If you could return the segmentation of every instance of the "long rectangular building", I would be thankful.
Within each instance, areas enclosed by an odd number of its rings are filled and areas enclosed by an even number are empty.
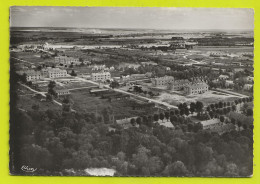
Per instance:
[[[110,80],[111,79],[111,75],[110,72],[102,72],[98,73],[92,73],[91,76],[92,80],[95,81],[101,81]]]
[[[197,83],[185,86],[184,88],[184,92],[188,95],[193,94],[201,94],[206,92],[207,90],[208,92],[208,85],[204,82],[202,83]]]
[[[48,70],[48,77],[51,78],[58,78],[67,77],[67,71],[66,70],[62,70],[58,68],[52,68]]]

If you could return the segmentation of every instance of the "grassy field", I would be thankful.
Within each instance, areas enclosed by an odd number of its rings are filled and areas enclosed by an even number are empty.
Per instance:
[[[188,59],[192,59],[197,61],[201,61],[208,58],[209,57],[207,57],[203,55],[195,54],[187,56]]]
[[[103,109],[107,107],[111,107],[113,109],[116,120],[117,119],[128,117],[136,116],[149,115],[156,111],[157,109],[148,110],[150,109],[137,110],[133,110],[131,106],[129,106],[130,101],[131,103],[136,102],[132,100],[123,100],[110,102],[106,99],[102,99],[98,96],[94,96],[89,94],[88,90],[81,89],[83,90],[80,90],[72,91],[71,96],[72,102],[73,100],[73,106],[71,107],[77,111],[84,111],[94,113],[96,112],[101,113]]]
[[[39,105],[39,111],[45,111],[49,109],[56,110],[61,110],[61,106],[58,105],[52,102],[47,102],[45,101],[41,102],[40,100],[32,96],[34,95],[23,95],[19,97],[17,105],[18,108],[26,110],[26,111],[31,110],[32,110],[32,105],[37,104]],[[42,98],[44,98],[43,96]]]
[[[52,64],[54,62],[54,58],[52,58],[44,59],[39,56],[42,56],[38,53],[28,52],[17,52],[15,53],[11,53],[11,57],[15,57],[23,60],[28,61],[32,63],[35,63],[35,65],[40,64]]]
[[[60,84],[56,84],[55,90],[66,89],[71,90],[69,89],[80,88],[86,88],[97,87],[97,86],[91,83],[85,82],[70,82],[72,83],[64,84],[61,86]],[[48,90],[48,86],[41,86],[43,87],[38,87],[37,89],[38,91],[47,92]]]
[[[18,86],[17,93],[19,95],[30,95],[35,94],[35,93],[22,86]]]
[[[192,95],[184,96],[176,94],[163,93],[158,97],[155,98],[161,101],[166,102],[172,105],[178,105],[179,103],[183,103],[185,102],[189,104],[189,103],[199,101],[203,102],[203,103],[205,106],[209,104],[214,103],[221,101],[233,101],[238,98],[237,97],[232,95],[216,93],[211,91],[209,91],[203,94]]]
[[[91,83],[85,82],[86,81],[82,82],[73,82],[63,85],[65,86],[63,86],[59,88],[71,89],[75,88],[88,87],[97,86]]]
[[[192,50],[197,51],[216,51],[227,52],[231,53],[244,52],[252,52],[253,54],[254,47],[238,47],[240,46],[234,47],[227,47],[219,46],[221,47],[213,46],[197,46]]]
[[[70,70],[74,70],[76,74],[89,74],[93,71],[90,70],[92,69],[85,65],[82,66],[73,66],[73,68],[70,68],[68,72],[69,74],[70,72]]]

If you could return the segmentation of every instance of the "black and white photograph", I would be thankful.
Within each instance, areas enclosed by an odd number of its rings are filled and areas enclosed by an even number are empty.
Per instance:
[[[253,117],[254,57],[254,10],[247,8],[203,8],[159,7],[91,7],[35,6],[11,6],[10,11],[10,133],[9,171],[11,175],[32,176],[60,176],[169,177],[253,177],[253,137],[254,121]]]

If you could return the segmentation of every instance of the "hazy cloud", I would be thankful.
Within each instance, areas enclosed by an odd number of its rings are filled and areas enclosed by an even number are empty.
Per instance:
[[[156,8],[124,7],[52,7],[44,6],[40,7],[24,6],[15,6],[10,8],[11,18],[11,26],[34,27],[40,27],[44,26],[53,27],[78,27],[101,28],[140,28],[163,29],[254,29],[254,13],[253,9],[225,8],[166,8],[160,7]]]

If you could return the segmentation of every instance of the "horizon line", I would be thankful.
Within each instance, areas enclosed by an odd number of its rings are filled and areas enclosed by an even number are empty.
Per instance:
[[[178,28],[174,29],[164,28],[166,29],[162,28],[158,29],[159,28],[135,28],[121,27],[115,28],[117,27],[72,27],[52,26],[11,26],[10,24],[10,28],[69,28],[86,29],[132,29],[149,30],[170,30],[168,31],[175,30],[247,30],[254,31],[254,28],[247,28],[239,29],[241,28],[227,29],[217,29],[199,28]]]

